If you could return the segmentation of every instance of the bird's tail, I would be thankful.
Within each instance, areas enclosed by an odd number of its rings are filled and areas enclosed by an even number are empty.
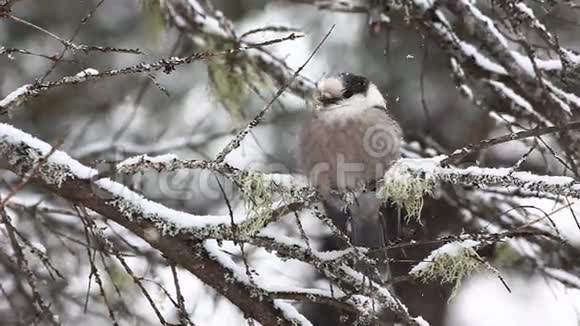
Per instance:
[[[367,192],[360,195],[354,203],[349,206],[350,213],[351,241],[354,246],[357,246],[375,249],[371,257],[377,261],[377,268],[383,281],[390,281],[391,275],[386,248],[387,230],[380,213],[380,205],[379,201],[374,193]]]
[[[375,194],[371,192],[366,192],[357,196],[354,202],[347,206],[343,200],[339,199],[328,200],[324,202],[325,212],[341,230],[346,231],[350,236],[352,245],[359,247],[373,248],[373,257],[377,262],[377,267],[383,281],[389,280],[391,276],[386,249],[380,250],[386,246],[387,231],[387,226],[384,222],[380,210],[381,206]],[[361,268],[368,271],[369,266]],[[369,275],[376,274],[371,272]]]

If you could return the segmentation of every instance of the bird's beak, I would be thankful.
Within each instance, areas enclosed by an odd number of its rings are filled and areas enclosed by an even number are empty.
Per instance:
[[[314,92],[313,98],[314,96],[315,101],[320,102],[323,96],[322,92],[320,90],[316,89]]]
[[[315,105],[314,108],[315,111],[319,111],[322,106],[323,100],[322,93],[317,89],[316,89],[313,96]]]
[[[330,94],[326,92],[322,92],[318,90],[316,90],[314,95],[315,105],[316,103],[315,109],[318,110],[323,107],[323,106],[332,104],[337,102],[337,99],[336,99]]]

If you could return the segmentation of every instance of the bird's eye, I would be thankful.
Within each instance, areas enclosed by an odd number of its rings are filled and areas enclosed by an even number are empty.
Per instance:
[[[345,92],[344,90],[343,97],[348,99],[349,98],[353,96],[353,92],[350,90],[346,90]]]

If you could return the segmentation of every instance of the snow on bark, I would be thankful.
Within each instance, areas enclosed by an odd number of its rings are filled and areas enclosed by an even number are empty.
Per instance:
[[[11,108],[13,106],[17,105],[21,99],[27,95],[29,91],[31,86],[30,84],[26,84],[13,91],[0,101],[0,108],[7,109]]]
[[[466,168],[444,167],[439,164],[446,156],[439,156],[434,158],[422,159],[400,159],[385,175],[385,184],[384,196],[389,197],[389,190],[394,187],[392,183],[409,188],[409,182],[419,183],[421,185],[410,189],[416,191],[412,193],[411,199],[418,198],[422,190],[426,192],[432,190],[426,186],[430,184],[434,186],[436,182],[447,182],[453,184],[460,184],[476,186],[482,188],[488,186],[516,187],[522,190],[543,192],[558,195],[580,198],[580,184],[570,177],[562,176],[546,176],[538,175],[528,172],[521,172],[508,168],[485,168],[473,166]],[[459,148],[456,152],[461,151]]]

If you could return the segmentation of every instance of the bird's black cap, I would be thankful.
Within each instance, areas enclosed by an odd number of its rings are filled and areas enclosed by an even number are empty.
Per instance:
[[[348,91],[352,92],[352,94],[364,94],[367,92],[369,85],[369,81],[366,77],[346,72],[338,74],[343,81],[344,89],[345,92]]]

